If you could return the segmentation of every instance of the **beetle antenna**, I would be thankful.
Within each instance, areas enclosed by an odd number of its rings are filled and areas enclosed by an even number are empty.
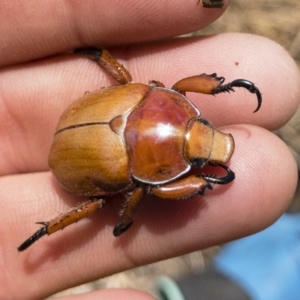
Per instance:
[[[234,91],[233,87],[242,87],[246,89],[251,93],[252,93],[256,94],[258,102],[257,108],[253,111],[253,113],[257,112],[260,108],[262,103],[262,97],[260,92],[258,88],[251,82],[247,80],[243,79],[237,79],[225,85],[221,85],[215,88],[215,89],[213,92],[213,94],[217,94],[218,93]]]

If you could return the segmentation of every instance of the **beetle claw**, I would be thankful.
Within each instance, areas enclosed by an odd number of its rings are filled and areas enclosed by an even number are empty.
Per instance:
[[[132,221],[128,224],[124,224],[121,222],[120,222],[114,227],[113,234],[116,238],[117,237],[121,235],[123,233],[132,225]]]
[[[262,97],[260,92],[258,88],[251,82],[247,80],[243,79],[237,79],[225,85],[221,85],[214,89],[213,94],[217,94],[218,93],[234,91],[233,87],[242,87],[246,89],[251,93],[252,93],[256,94],[258,103],[257,108],[252,112],[254,113],[258,111],[260,109],[262,101]]]
[[[210,183],[219,184],[225,184],[229,183],[235,179],[235,175],[233,171],[228,167],[222,164],[216,163],[210,163],[211,166],[218,166],[224,169],[227,173],[225,176],[221,177],[212,176],[204,175],[204,179]]]
[[[43,236],[48,233],[46,225],[44,225],[46,226],[41,228],[34,234],[18,247],[18,251],[23,251],[27,249],[29,247],[35,242]],[[40,224],[39,222],[38,224]]]

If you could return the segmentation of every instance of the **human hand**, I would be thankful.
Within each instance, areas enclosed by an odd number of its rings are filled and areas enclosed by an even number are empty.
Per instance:
[[[1,88],[0,109],[2,124],[0,131],[1,150],[0,163],[0,196],[3,206],[0,226],[2,271],[0,299],[40,299],[63,289],[141,265],[221,243],[259,231],[274,222],[288,206],[297,182],[297,169],[289,150],[276,136],[264,129],[273,130],[284,124],[295,111],[300,97],[298,71],[292,60],[281,47],[266,39],[252,35],[233,34],[172,40],[166,38],[201,28],[216,19],[224,10],[218,9],[204,9],[194,1],[188,3],[152,2],[112,2],[103,0],[98,2],[70,3],[18,3],[23,8],[3,0],[0,11],[2,23],[0,30],[2,39],[0,63],[2,67],[0,75]],[[48,170],[47,159],[55,127],[62,112],[68,105],[86,92],[108,86],[113,83],[97,65],[87,59],[60,53],[84,46],[125,44],[160,39],[166,39],[160,42],[116,47],[112,52],[132,74],[134,81],[146,83],[151,79],[159,80],[169,87],[179,79],[195,74],[216,72],[228,82],[234,79],[243,78],[253,81],[263,94],[262,108],[253,115],[257,102],[255,96],[242,89],[230,94],[220,94],[215,97],[189,93],[188,97],[200,108],[203,117],[224,131],[232,133],[235,139],[236,149],[230,164],[236,175],[235,181],[227,186],[216,186],[203,197],[171,202],[153,198],[142,201],[136,213],[132,227],[119,238],[113,237],[112,230],[119,217],[117,201],[109,203],[92,217],[50,237],[44,237],[24,253],[18,253],[16,247],[36,230],[34,222],[49,219],[80,201],[62,190]],[[114,299],[152,299],[147,295],[133,290],[106,290],[78,296],[82,299]]]

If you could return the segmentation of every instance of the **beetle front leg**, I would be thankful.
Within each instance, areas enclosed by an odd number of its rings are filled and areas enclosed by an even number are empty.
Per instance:
[[[189,77],[182,79],[174,84],[172,88],[173,89],[185,94],[185,92],[194,92],[206,94],[210,94],[214,95],[219,93],[226,92],[234,91],[233,87],[241,87],[247,89],[251,93],[257,94],[256,95],[258,103],[257,108],[253,111],[255,112],[259,110],[261,106],[262,101],[262,97],[260,92],[258,88],[251,82],[247,80],[243,79],[238,79],[231,82],[225,85],[222,85],[225,79],[224,77],[217,77],[216,73],[210,74],[212,75],[202,74],[198,75]]]
[[[49,235],[74,223],[93,214],[96,210],[102,207],[105,203],[103,199],[91,199],[91,200],[84,202],[65,213],[47,222],[38,222],[36,223],[44,225],[34,234],[18,247],[18,251],[23,251],[25,250],[44,235],[47,234]]]
[[[121,217],[114,229],[113,232],[114,236],[118,236],[125,232],[131,225],[132,223],[132,218],[135,211],[139,202],[141,199],[144,193],[143,188],[139,187],[132,192],[132,193],[126,202],[123,210],[121,213]]]
[[[123,65],[118,62],[114,57],[112,57],[108,51],[104,49],[92,48],[83,48],[81,49],[77,49],[73,52],[76,54],[84,55],[91,59],[95,61],[105,70],[117,81],[121,84],[126,84],[131,82],[132,78],[130,74]]]
[[[202,175],[191,175],[185,178],[169,183],[156,187],[151,187],[150,194],[154,195],[160,198],[167,199],[184,199],[189,198],[197,194],[203,195],[206,188],[212,189],[211,183],[216,184],[227,184],[234,180],[235,176],[232,170],[226,166],[218,163],[210,164],[216,167],[220,167],[227,171],[223,177],[219,177],[201,174]]]
[[[156,187],[152,187],[150,190],[150,194],[158,197],[164,199],[183,199],[190,198],[198,193],[203,195],[205,188],[212,189],[212,187],[208,181],[201,175],[191,175],[187,177],[170,183],[169,183]]]

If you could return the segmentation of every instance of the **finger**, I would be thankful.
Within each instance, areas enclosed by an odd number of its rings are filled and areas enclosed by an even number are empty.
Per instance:
[[[217,72],[219,76],[226,76],[226,82],[240,78],[252,80],[262,92],[263,101],[261,109],[256,113],[252,113],[257,105],[256,96],[241,88],[235,88],[236,92],[219,94],[214,97],[209,95],[202,95],[191,93],[187,95],[200,109],[203,117],[211,122],[216,127],[227,124],[242,123],[250,123],[265,127],[272,130],[281,126],[294,114],[300,98],[299,72],[294,62],[290,57],[281,47],[267,39],[255,36],[240,34],[224,34],[212,37],[184,39],[144,46],[136,46],[127,49],[126,61],[122,60],[132,74],[134,81],[146,83],[151,79],[159,80],[169,87],[182,78],[196,74]],[[2,122],[0,129],[0,139],[2,144],[0,148],[0,174],[48,170],[47,158],[55,129],[60,116],[67,106],[87,91],[92,91],[115,83],[94,62],[71,55],[54,58],[30,64],[6,69],[0,75],[0,81],[5,88],[1,90],[1,97],[2,103],[0,115]],[[120,51],[113,51],[116,57],[124,59],[124,53]]]
[[[86,45],[109,45],[124,44],[161,39],[175,36],[194,31],[214,21],[223,13],[229,1],[224,1],[224,8],[212,9],[205,8],[197,1],[142,1],[137,0],[128,2],[111,1],[107,0],[78,2],[68,1],[37,1],[21,3],[5,0],[0,3],[0,14],[1,24],[0,33],[1,39],[0,50],[1,54],[0,65],[8,65],[27,61],[59,53]]]
[[[33,295],[45,296],[72,286],[130,268],[218,244],[250,234],[263,229],[276,220],[285,210],[291,200],[297,181],[297,168],[294,160],[285,144],[270,132],[258,127],[247,125],[240,125],[222,129],[233,133],[236,143],[236,150],[230,164],[231,169],[236,173],[236,179],[232,184],[224,186],[214,186],[214,191],[207,191],[204,197],[195,197],[189,200],[167,201],[155,198],[144,199],[135,214],[133,226],[119,238],[113,237],[112,230],[118,219],[119,206],[117,201],[107,200],[107,205],[92,217],[53,235],[44,237],[24,252],[18,254],[16,248],[37,229],[33,222],[47,220],[75,205],[76,199],[65,193],[57,186],[50,173],[42,173],[8,176],[0,179],[0,196],[3,208],[0,220],[3,270],[0,282],[6,295],[12,295],[16,297],[22,287],[23,299],[32,299]],[[9,277],[12,273],[16,276],[13,285]]]
[[[261,91],[263,100],[261,108],[257,113],[251,113],[257,108],[257,100],[256,96],[241,88],[234,88],[235,92],[218,94],[213,97],[209,95],[201,95],[194,93],[188,93],[188,97],[201,111],[203,117],[209,119],[216,127],[228,124],[250,123],[272,130],[279,128],[295,113],[300,101],[300,75],[297,65],[287,52],[279,45],[268,39],[254,35],[234,33],[227,33],[209,37],[195,38],[173,41],[156,45],[137,47],[131,54],[135,59],[129,62],[128,67],[132,72],[133,78],[138,78],[140,82],[147,82],[148,78],[160,80],[167,86],[171,86],[177,81],[185,77],[203,73],[211,74],[216,72],[218,76],[225,76],[225,84],[236,79],[247,79],[253,82]]]
[[[145,293],[140,291],[127,289],[108,289],[104,290],[99,290],[87,293],[76,295],[66,296],[61,298],[57,298],[57,299],[68,300],[92,300],[97,299],[114,300],[118,299],[119,300],[153,300],[154,298],[148,294]]]

